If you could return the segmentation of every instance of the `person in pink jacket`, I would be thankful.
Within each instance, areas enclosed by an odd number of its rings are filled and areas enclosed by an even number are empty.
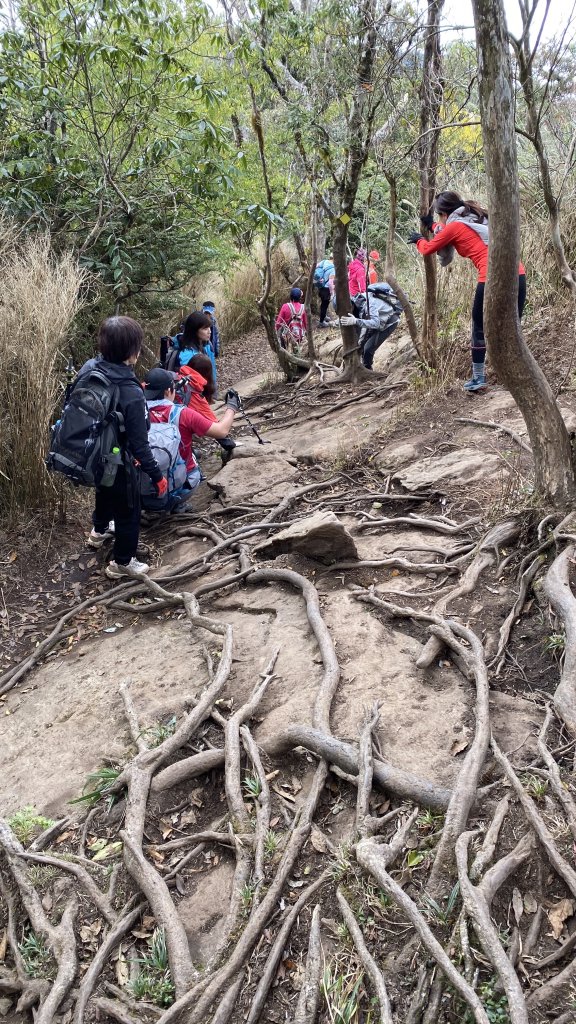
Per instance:
[[[367,284],[366,277],[366,249],[360,248],[356,253],[355,257],[348,266],[348,270],[349,290],[351,298],[360,293],[365,293]]]

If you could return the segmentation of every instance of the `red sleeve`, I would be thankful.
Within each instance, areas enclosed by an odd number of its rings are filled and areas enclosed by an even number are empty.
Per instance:
[[[210,421],[211,423],[218,422],[218,419],[206,399],[202,396],[197,394],[193,394],[190,399],[189,406],[191,409]]]
[[[441,228],[430,241],[422,238],[416,244],[418,250],[421,254],[426,255],[432,254],[447,246],[452,245],[461,236],[462,226],[466,231],[466,227],[456,221]]]
[[[184,407],[180,415],[179,421],[183,427],[187,429],[197,436],[204,436],[213,424],[207,418],[189,407]]]
[[[283,304],[277,316],[275,324],[275,328],[277,329],[283,324],[288,325],[290,321],[290,312],[288,304]]]

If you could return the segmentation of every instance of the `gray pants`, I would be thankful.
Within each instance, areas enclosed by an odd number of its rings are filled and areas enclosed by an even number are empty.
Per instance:
[[[383,330],[370,332],[368,339],[365,343],[361,341],[362,356],[362,360],[365,367],[369,369],[373,369],[373,362],[375,353],[381,345],[393,332],[397,326],[398,320]]]

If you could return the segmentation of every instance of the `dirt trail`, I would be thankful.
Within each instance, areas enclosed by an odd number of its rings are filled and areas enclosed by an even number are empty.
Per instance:
[[[215,831],[221,838],[177,869],[172,918],[164,898],[151,906],[168,939],[168,957],[178,999],[192,986],[191,963],[221,964],[207,988],[169,1020],[205,1021],[242,969],[234,966],[234,936],[249,933],[257,908],[258,866],[244,867],[249,845],[231,850],[224,814],[240,836],[253,828],[262,781],[252,804],[249,787],[258,776],[257,764],[246,761],[234,784],[232,739],[226,734],[226,785],[218,767],[151,795],[145,821],[133,826],[130,774],[136,739],[158,750],[159,767],[223,746],[222,721],[246,704],[277,650],[269,684],[247,718],[260,751],[276,750],[286,730],[314,728],[335,745],[324,762],[305,734],[264,765],[273,788],[266,835],[294,835],[294,812],[315,815],[311,843],[295,854],[278,891],[291,906],[331,852],[354,910],[383,956],[394,958],[404,944],[398,913],[360,881],[361,872],[347,846],[355,835],[355,788],[336,773],[315,798],[316,765],[337,763],[349,778],[345,750],[356,750],[368,708],[381,704],[373,729],[374,765],[409,780],[367,790],[372,814],[407,806],[401,795],[422,787],[412,800],[436,809],[459,788],[465,759],[472,758],[481,698],[470,680],[470,640],[460,643],[458,629],[473,630],[489,659],[496,651],[499,630],[516,597],[516,572],[523,553],[539,545],[533,529],[541,516],[529,510],[531,466],[523,423],[509,395],[497,386],[473,399],[454,390],[440,400],[416,401],[404,383],[411,373],[410,353],[403,338],[388,355],[390,374],[382,387],[349,389],[280,386],[257,376],[241,383],[248,411],[269,445],[258,445],[247,427],[242,428],[240,456],[208,479],[196,510],[149,534],[148,541],[161,552],[152,576],[171,592],[198,590],[202,619],[180,603],[151,605],[159,595],[142,588],[99,611],[87,608],[94,626],[87,638],[68,637],[5,695],[0,766],[4,785],[0,813],[5,818],[29,804],[53,818],[72,815],[61,849],[78,846],[81,806],[69,804],[100,765],[117,766],[128,789],[109,817],[98,811],[78,847],[86,858],[100,839],[116,840],[126,806],[124,844],[143,827],[146,851],[162,878],[180,855],[162,851],[163,844],[195,832]],[[545,649],[550,627],[540,587],[518,614],[510,651],[490,673],[489,726],[499,747],[524,766],[539,758],[536,737],[559,676],[558,662]],[[448,614],[452,651],[441,645],[428,670],[417,666],[429,638],[426,626],[409,614],[393,618],[379,600],[425,613],[483,556],[486,562],[469,594],[455,597]],[[281,954],[276,985],[263,1020],[283,1020],[305,982],[308,911],[289,955]],[[425,810],[402,866],[401,883],[419,901],[442,823]],[[319,508],[330,510],[336,527],[347,529],[359,558],[341,560],[336,538],[331,556],[319,562],[305,522]],[[544,868],[534,861],[518,884],[544,909],[571,894],[556,877],[547,897]],[[165,746],[221,674],[223,682],[191,735],[164,757]],[[132,1012],[128,969],[104,977],[93,1007],[107,995]],[[305,535],[274,559],[257,545],[296,521]],[[482,537],[513,512],[517,520],[516,538],[481,553]],[[150,898],[144,865],[132,867],[128,858],[122,898],[139,888]],[[268,844],[264,906],[283,864],[271,838]],[[256,979],[262,971],[273,935],[261,928],[248,952],[256,945]],[[400,974],[391,981],[401,1020],[414,996]],[[239,1022],[254,999],[254,977],[242,982],[242,999],[228,1019]],[[492,759],[478,761],[473,791],[499,777]],[[120,684],[128,683],[139,734],[130,735]],[[525,828],[516,817],[504,830],[506,853]],[[462,819],[491,820],[494,801],[476,812],[471,801]],[[454,923],[438,896],[435,926],[440,933]],[[150,928],[121,946],[121,958],[151,937]],[[176,955],[179,919],[184,926],[190,953]],[[82,963],[89,963],[100,941],[96,936],[80,950]],[[338,952],[337,925],[324,933],[325,949]],[[560,723],[556,724],[555,751],[571,750]],[[361,973],[362,955],[347,951],[349,969]],[[576,408],[569,399],[562,408],[568,423],[576,422]],[[339,919],[333,893],[322,916]],[[548,794],[542,812],[554,817],[558,809]],[[214,558],[210,552],[234,533],[234,540]],[[101,1002],[101,1020],[121,1019]],[[453,852],[446,862],[446,877],[454,882]],[[477,425],[469,420],[501,424],[508,432]],[[65,991],[58,1020],[69,1021]],[[539,957],[551,950],[541,931]],[[564,851],[567,837],[561,829],[555,837]],[[305,595],[306,580],[314,585],[317,597]],[[540,1020],[537,997],[529,1020]],[[175,585],[166,578],[177,567],[180,574]],[[385,888],[380,867],[372,875]],[[241,571],[242,582],[226,579]]]

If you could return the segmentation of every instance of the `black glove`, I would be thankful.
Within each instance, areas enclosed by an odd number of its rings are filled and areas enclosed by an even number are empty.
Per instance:
[[[434,219],[432,214],[427,214],[420,217],[420,221],[424,228],[431,230],[433,226]]]
[[[421,233],[414,231],[408,235],[407,242],[410,244],[414,244],[425,237]]]
[[[231,408],[236,412],[240,411],[241,405],[241,399],[237,391],[233,389],[229,389],[226,393],[224,401],[226,407]]]

